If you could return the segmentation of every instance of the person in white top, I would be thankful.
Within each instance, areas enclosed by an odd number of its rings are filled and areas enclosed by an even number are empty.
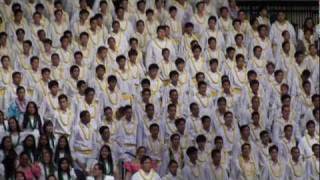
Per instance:
[[[215,150],[212,150],[211,155],[212,161],[208,162],[205,167],[204,172],[206,180],[227,180],[229,179],[228,174],[226,167],[221,164],[221,151],[217,149],[213,149]]]
[[[307,162],[307,177],[310,177],[311,180],[315,180],[319,179],[319,170],[320,154],[320,145],[319,143],[312,145],[313,156]]]
[[[143,156],[140,161],[140,163],[141,169],[132,176],[131,180],[140,180],[144,179],[153,180],[161,180],[160,176],[152,169],[152,159],[148,156]]]
[[[313,120],[309,120],[306,125],[307,131],[303,137],[301,139],[299,143],[299,148],[301,151],[301,153],[305,159],[309,159],[311,158],[313,153],[312,152],[312,146],[317,143],[319,143],[319,131],[315,129],[315,123]]]
[[[300,156],[300,151],[298,147],[293,147],[291,150],[291,159],[290,159],[288,164],[287,165],[287,177],[288,179],[301,180],[308,179],[306,165],[305,159],[304,161]]]
[[[181,174],[181,171],[179,170],[179,166],[177,161],[173,160],[172,159],[169,163],[168,168],[169,172],[164,176],[163,175],[162,180],[183,180],[183,178]]]

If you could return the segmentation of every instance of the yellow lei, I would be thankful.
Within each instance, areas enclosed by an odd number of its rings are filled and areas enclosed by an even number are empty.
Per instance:
[[[289,162],[292,170],[295,177],[301,177],[303,175],[304,171],[303,172],[304,168],[301,163],[300,160],[296,165],[291,159]]]
[[[87,140],[91,139],[91,135],[90,131],[91,125],[89,124],[87,125],[88,127],[87,126],[88,130],[85,130],[83,126],[84,126],[81,122],[79,126],[81,131],[84,136],[85,139]]]
[[[251,156],[249,162],[245,162],[244,158],[242,157],[244,156],[240,156],[239,159],[239,163],[240,167],[243,172],[246,178],[247,177],[253,177],[257,175],[256,172],[257,169],[253,159]]]
[[[59,117],[60,121],[63,125],[64,126],[70,127],[69,126],[71,121],[72,115],[72,111],[71,110],[67,110],[67,117],[66,121],[64,121],[61,114],[62,110],[59,109],[58,112]]]

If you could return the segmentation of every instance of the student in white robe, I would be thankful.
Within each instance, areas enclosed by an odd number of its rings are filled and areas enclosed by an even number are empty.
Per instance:
[[[75,159],[75,169],[85,172],[86,172],[88,164],[87,163],[94,158],[95,153],[96,149],[96,144],[95,144],[97,136],[91,121],[91,116],[89,111],[82,111],[80,114],[80,121],[78,125],[73,129],[70,141],[70,145],[74,155]]]
[[[66,94],[68,96],[74,97],[77,93],[78,92],[77,87],[77,83],[80,79],[79,78],[80,72],[80,68],[78,66],[74,65],[73,64],[70,68],[69,73],[70,71],[70,79],[66,79],[64,83],[63,90]]]
[[[162,81],[169,81],[169,73],[174,70],[176,69],[175,65],[173,61],[169,59],[170,55],[170,50],[166,48],[165,47],[162,51],[163,59],[157,62],[155,62],[159,65],[160,69],[160,77]]]
[[[293,147],[291,150],[291,159],[290,159],[288,164],[287,165],[287,178],[290,179],[302,180],[307,179],[307,174],[308,176],[306,165],[306,161],[301,158],[300,155],[300,151],[298,147]]]
[[[94,79],[90,79],[88,83],[90,87],[93,87],[96,91],[97,95],[98,95],[104,92],[108,86],[107,84],[106,71],[106,66],[102,64],[100,64],[95,67],[95,77]]]
[[[208,27],[205,31],[204,34],[201,35],[201,39],[200,40],[202,47],[207,48],[208,48],[209,43],[210,43],[209,39],[211,38],[215,38],[216,44],[216,48],[219,49],[224,49],[225,47],[225,42],[224,37],[220,29],[218,29],[217,25],[217,21],[216,16],[210,16],[208,20]],[[218,58],[219,60],[222,58]]]
[[[152,169],[152,159],[148,156],[143,156],[140,161],[140,163],[141,169],[132,176],[132,180],[150,179],[151,180],[161,180],[160,176],[156,173],[154,169]]]
[[[105,33],[102,28],[100,28],[98,24],[98,20],[95,15],[94,17],[90,18],[90,29],[86,31],[90,34],[89,35],[91,44],[95,47],[96,47],[95,49],[100,46],[104,45],[104,39],[106,39],[107,35]]]
[[[279,142],[280,139],[284,137],[284,133],[283,131],[285,126],[289,124],[291,124],[293,127],[294,137],[297,139],[301,138],[299,125],[296,118],[293,113],[292,110],[289,105],[283,105],[281,108],[281,115],[275,117],[272,128],[272,138],[274,142]]]
[[[151,40],[147,46],[146,55],[145,60],[147,65],[152,63],[157,62],[162,59],[162,49],[167,48],[170,50],[170,59],[175,59],[176,55],[176,53],[173,45],[172,42],[165,38],[165,27],[163,26],[159,26],[157,29],[157,37]]]
[[[68,137],[70,137],[72,132],[72,126],[77,125],[76,122],[77,115],[75,112],[75,110],[72,105],[71,106],[67,96],[63,94],[62,94],[58,96],[58,106],[55,110],[54,108],[54,134],[58,135],[64,135]]]
[[[119,139],[122,139],[122,143],[121,141],[120,146],[123,150],[124,154],[121,155],[121,157],[127,160],[130,159],[127,153],[134,154],[135,154],[137,142],[138,121],[138,120],[135,114],[133,114],[132,109],[133,108],[129,105],[126,105],[124,108],[124,116],[120,121],[120,126],[124,127],[120,129],[118,133],[120,133],[118,135]]]
[[[256,151],[259,159],[259,167],[262,168],[267,165],[269,158],[270,160],[269,152],[269,148],[273,145],[272,140],[269,135],[268,131],[264,130],[259,134],[259,142],[256,143]]]
[[[190,135],[186,130],[185,123],[186,125],[186,120],[183,118],[178,118],[175,120],[175,124],[177,131],[177,132],[180,136],[180,145],[183,151],[186,151],[188,147],[192,146],[196,142],[192,141],[192,137]]]
[[[189,58],[187,62],[187,68],[189,73],[192,78],[194,78],[197,73],[200,72],[205,72],[206,68],[206,63],[204,57],[201,55],[202,49],[199,45],[196,45],[192,47],[192,57],[189,57]]]
[[[187,22],[184,26],[184,31],[179,47],[178,56],[183,57],[183,58],[188,59],[192,57],[192,47],[197,44],[198,46],[199,44],[199,39],[194,32],[194,26],[191,22]]]
[[[230,16],[229,11],[227,7],[224,6],[220,8],[220,11],[219,9],[221,15],[218,21],[219,28],[222,32],[225,39],[226,39],[227,35],[227,33],[231,31],[232,27],[232,20]]]
[[[127,66],[126,68],[127,61],[126,57],[124,55],[116,56],[117,68],[114,69],[114,73],[116,76],[118,81],[118,85],[120,90],[122,93],[123,94],[128,95],[132,94],[133,90],[132,81],[131,82],[132,76],[130,71]]]
[[[58,109],[59,108],[58,97],[59,96],[61,92],[59,92],[59,85],[58,81],[54,80],[53,80],[48,83],[48,87],[49,91],[44,97],[43,95],[43,100],[41,101],[40,112],[43,116],[44,119],[52,119],[53,117],[54,111]],[[44,88],[46,88],[45,86]]]
[[[231,154],[235,143],[240,141],[240,135],[239,130],[236,125],[238,123],[234,123],[233,114],[232,112],[228,111],[224,113],[224,123],[222,126],[221,134],[225,143],[224,144],[224,148],[225,148],[227,152]]]
[[[49,26],[47,31],[48,33],[48,37],[52,40],[53,44],[53,47],[58,47],[60,44],[60,37],[62,37],[63,36],[65,31],[68,30],[69,24],[70,23],[65,21],[63,17],[63,12],[64,11],[56,9],[58,10],[55,10],[54,15],[55,17],[53,21],[51,21],[50,26]]]
[[[145,106],[144,112],[140,115],[138,115],[139,119],[138,128],[138,132],[137,136],[138,140],[137,140],[139,145],[146,145],[143,143],[147,141],[147,140],[150,136],[150,126],[155,123],[156,124],[159,126],[159,136],[162,140],[164,136],[164,127],[162,126],[161,119],[157,116],[159,115],[155,114],[154,104],[147,103]]]
[[[290,124],[289,124],[284,127],[284,136],[277,144],[277,145],[279,148],[279,152],[281,156],[286,161],[288,161],[290,158],[289,153],[290,155],[291,148],[297,146],[297,142],[294,136],[293,135],[293,126]]]
[[[196,103],[191,103],[189,107],[190,107],[190,114],[186,117],[188,117],[186,122],[187,128],[187,130],[191,135],[194,141],[199,133],[200,135],[201,125],[202,127],[201,121],[199,105]]]
[[[306,165],[307,167],[307,174],[309,178],[313,180],[319,179],[319,167],[320,151],[320,145],[319,143],[312,145],[313,156],[308,160]]]
[[[125,35],[126,39],[129,39],[132,35],[134,32],[134,30],[132,24],[129,20],[125,18],[125,12],[124,8],[120,6],[121,7],[119,7],[115,10],[116,14],[114,15],[116,15],[115,19],[119,22],[120,26],[120,31]]]
[[[153,102],[158,102],[159,100],[162,101],[162,97],[161,96],[163,91],[164,85],[160,78],[158,71],[159,71],[159,66],[156,64],[152,64],[148,67],[147,78],[150,83],[150,87]]]
[[[290,34],[290,36],[295,45],[296,43],[296,34],[294,28],[291,23],[287,20],[286,21],[286,16],[284,12],[283,11],[279,11],[277,15],[277,20],[271,25],[270,32],[270,37],[271,41],[275,44],[280,38],[281,40],[281,35],[284,30],[287,30]]]
[[[266,165],[262,168],[260,179],[263,180],[268,180],[285,179],[287,178],[287,174],[288,168],[285,162],[281,158],[278,153],[278,147],[275,145],[274,145],[269,148],[269,152],[270,158]]]
[[[97,129],[98,126],[101,121],[102,114],[103,110],[100,101],[97,99],[96,94],[94,89],[90,87],[89,87],[85,90],[84,95],[84,99],[82,100],[77,104],[75,104],[76,106],[76,110],[77,114],[78,114],[83,111],[88,111],[91,115],[91,120],[90,122],[93,127],[93,128]],[[78,122],[77,120],[76,123]]]
[[[164,23],[166,25],[170,27],[170,35],[173,40],[176,43],[174,44],[179,44],[179,42],[182,37],[182,26],[181,21],[178,21],[177,16],[177,11],[178,11],[177,7],[173,6],[170,6],[168,11],[170,15],[171,16],[167,17]]]
[[[210,111],[214,106],[212,93],[211,95],[207,90],[207,83],[203,81],[199,81],[201,82],[197,83],[197,92],[194,93],[194,97],[192,99],[191,97],[190,103],[195,102],[199,105],[200,109],[200,115],[203,115],[210,114]]]
[[[251,58],[253,53],[253,48],[256,46],[260,46],[262,49],[262,53],[261,58],[265,59],[268,61],[275,62],[274,60],[274,56],[272,48],[272,44],[271,41],[268,36],[267,29],[268,29],[266,25],[259,25],[258,28],[258,37],[252,39],[252,40],[249,47],[249,58]]]
[[[107,80],[108,84],[107,88],[100,94],[99,99],[101,99],[102,105],[102,107],[110,107],[114,110],[118,109],[121,106],[128,103],[124,100],[117,84],[117,80],[116,76],[112,75],[110,75]]]
[[[158,169],[156,169],[158,173],[159,171],[160,173],[160,169],[162,161],[162,157],[163,153],[167,147],[167,146],[164,142],[163,138],[159,134],[160,127],[158,124],[154,123],[149,126],[150,135],[148,135],[144,142],[147,152],[147,153],[151,158],[152,156],[153,162],[154,160],[156,164]]]
[[[238,157],[241,153],[241,146],[244,144],[250,144],[250,145],[252,148],[251,153],[256,156],[258,156],[257,146],[256,145],[252,140],[250,137],[251,133],[250,134],[250,129],[249,125],[243,125],[239,127],[240,133],[240,138],[238,140],[240,141],[236,141],[233,143],[232,152],[232,156],[234,157]]]
[[[224,60],[223,62],[222,60],[221,67],[221,72],[225,75],[226,75],[230,74],[231,70],[236,66],[235,57],[235,49],[233,47],[230,47],[226,48],[226,56]]]
[[[187,149],[186,153],[188,157],[188,159],[182,170],[182,174],[184,178],[184,179],[189,180],[197,179],[200,180],[205,180],[204,170],[202,165],[201,165],[197,162],[198,156],[198,151],[196,147],[192,146],[191,146]]]
[[[205,135],[201,134],[197,136],[195,140],[192,141],[195,142],[196,142],[196,146],[198,149],[198,163],[199,163],[204,166],[211,161],[207,158],[210,156],[212,148],[212,146],[211,142],[207,142]]]
[[[23,51],[16,55],[17,60],[13,63],[14,65],[14,69],[21,71],[27,70],[30,69],[30,65],[29,67],[31,57],[33,57],[32,44],[33,43],[29,40],[27,40],[23,42]]]
[[[210,180],[217,180],[221,179],[224,180],[228,180],[229,178],[228,172],[226,168],[221,164],[221,154],[220,150],[216,149],[213,149],[210,154],[211,159],[210,160],[205,166],[204,169],[205,179]]]
[[[253,179],[258,179],[261,177],[260,170],[258,162],[259,162],[258,157],[254,155],[251,151],[252,149],[250,145],[251,144],[246,143],[241,146],[241,154],[233,159],[231,167],[232,168],[231,177],[233,179],[238,179],[243,180],[250,179],[255,180]]]
[[[108,39],[107,38],[105,43],[107,47],[108,45],[109,51],[109,53],[111,53],[119,55],[120,54],[125,54],[127,50],[129,45],[128,44],[129,37],[125,37],[127,36],[121,31],[120,26],[120,22],[118,21],[114,21],[112,24],[112,30],[109,35]],[[110,44],[109,39],[112,38],[113,38],[113,44]],[[111,60],[115,59],[116,55],[113,55]],[[110,55],[112,54],[108,54]]]
[[[164,180],[183,180],[183,178],[181,174],[181,170],[179,168],[178,162],[174,160],[170,160],[169,164],[168,165],[168,171],[169,171],[166,175],[161,178]]]
[[[244,91],[246,87],[248,84],[247,72],[248,72],[247,68],[245,66],[245,59],[244,55],[240,54],[237,54],[236,57],[236,64],[227,75],[229,76],[231,83],[233,87],[238,88]]]
[[[310,159],[311,158],[313,153],[312,152],[312,146],[317,143],[319,143],[319,136],[318,132],[315,128],[315,123],[313,120],[309,120],[306,125],[307,129],[306,127],[307,131],[306,130],[305,134],[300,140],[299,144],[299,148],[301,151],[302,156],[306,159]]]
[[[8,34],[8,36],[11,41],[15,41],[16,39],[16,33],[15,33],[17,29],[21,28],[25,30],[26,34],[26,38],[29,39],[31,38],[30,29],[30,28],[26,20],[23,16],[23,11],[20,9],[15,9],[13,15],[14,13],[13,19],[10,21],[8,23],[6,27],[6,31]]]
[[[198,38],[200,38],[203,34],[205,31],[207,27],[208,21],[208,17],[205,11],[205,5],[204,1],[200,1],[196,3],[195,8],[195,12],[197,12],[192,15],[194,16],[191,16],[190,21],[191,22],[193,23],[195,27],[194,31]]]
[[[184,165],[186,158],[185,151],[184,153],[182,149],[180,146],[180,135],[175,133],[170,136],[170,142],[168,142],[168,146],[165,150],[163,154],[161,166],[160,171],[160,175],[163,176],[168,173],[168,165],[171,160],[175,160],[178,164],[179,170],[181,170]]]

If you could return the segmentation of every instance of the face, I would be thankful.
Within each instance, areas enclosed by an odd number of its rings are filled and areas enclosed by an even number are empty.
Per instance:
[[[152,117],[153,117],[154,113],[154,107],[153,106],[149,106],[146,108],[146,112],[147,116]]]
[[[79,68],[75,68],[71,73],[71,76],[74,78],[78,78],[80,74],[80,69]]]
[[[185,66],[185,64],[184,63],[180,63],[177,65],[177,69],[180,71],[184,71],[183,70]]]
[[[62,161],[61,165],[60,165],[62,170],[66,171],[69,167],[69,162],[68,164],[67,160],[63,160],[65,161]]]
[[[152,137],[157,137],[159,133],[159,128],[157,127],[153,127],[150,129],[150,133]]]
[[[285,136],[287,137],[291,137],[293,132],[293,129],[290,127],[289,127],[285,129],[284,132]]]
[[[9,119],[8,123],[9,127],[12,131],[16,131],[17,129],[17,125],[15,120],[13,119]]]
[[[179,167],[178,164],[174,163],[169,166],[169,170],[171,174],[176,175]]]
[[[175,146],[179,146],[180,144],[180,137],[178,136],[174,136],[174,137],[171,142],[172,142],[172,145]]]
[[[147,151],[143,148],[140,148],[137,153],[137,157],[141,157],[140,158],[144,156],[146,152]]]
[[[45,163],[50,163],[51,161],[51,154],[47,152],[43,153],[43,159]]]
[[[255,52],[254,50],[254,55],[259,58],[260,58],[262,53],[262,49],[260,48],[256,48]]]
[[[253,98],[252,101],[252,106],[255,107],[259,107],[260,106],[260,102],[259,98]]]
[[[181,121],[179,124],[178,122],[177,129],[179,132],[184,132],[185,128],[185,122]]]
[[[220,151],[223,147],[223,140],[220,139],[216,141],[215,144],[215,148],[219,149]]]
[[[178,100],[179,96],[177,91],[174,91],[169,94],[171,95],[169,95],[171,100],[176,101]]]
[[[207,86],[203,84],[199,86],[199,93],[202,94],[206,94]]]
[[[293,159],[299,159],[300,155],[300,152],[298,148],[296,148],[291,151],[291,155]]]
[[[67,99],[63,98],[59,100],[59,104],[61,108],[66,108],[68,105],[68,103]]]
[[[164,29],[160,29],[157,34],[159,35],[157,36],[161,39],[163,39],[166,35],[166,33]]]
[[[24,89],[20,89],[17,93],[18,99],[24,99],[25,95],[25,90]]]
[[[249,156],[251,151],[251,147],[247,145],[243,147],[242,152],[243,156]]]
[[[210,129],[211,125],[211,119],[207,118],[202,122],[203,128],[203,129],[207,130]]]
[[[31,63],[32,70],[33,69],[38,69],[39,67],[39,60],[38,59],[34,59]]]
[[[29,163],[29,159],[27,155],[26,154],[22,154],[24,155],[20,156],[19,164],[22,166],[27,166]]]
[[[278,21],[283,22],[285,19],[286,18],[284,13],[283,12],[279,12],[281,13],[278,13],[277,18]]]
[[[193,52],[193,54],[195,58],[199,58],[201,53],[201,50],[197,48],[197,50],[196,48]]]
[[[152,77],[156,77],[158,73],[158,69],[154,69],[156,68],[152,69],[149,71],[149,75]]]
[[[65,148],[67,146],[67,142],[65,138],[60,138],[59,144],[58,142],[60,148]]]
[[[101,151],[101,156],[103,159],[107,159],[110,154],[110,150],[109,152],[108,148],[104,147]]]
[[[176,113],[176,107],[173,107],[173,106],[169,108],[168,111],[168,116],[171,117],[175,117]]]
[[[233,120],[233,115],[229,113],[229,115],[228,113],[225,117],[224,115],[225,124],[230,125],[232,124]]]
[[[7,138],[5,139],[4,140],[4,149],[10,149],[12,147],[12,143],[11,138]]]
[[[268,134],[264,134],[261,138],[261,141],[266,144],[269,142],[269,135]]]
[[[150,159],[147,159],[147,161],[146,159],[142,165],[142,169],[145,171],[149,172],[150,171],[152,167],[152,163]]]
[[[249,137],[250,135],[250,129],[251,128],[247,127],[243,129],[241,133],[242,136],[245,137]]]
[[[290,113],[290,107],[284,107],[282,111],[283,118],[284,117],[289,117]]]
[[[48,133],[52,133],[53,131],[53,125],[52,124],[48,124],[46,127],[46,132]]]
[[[273,149],[270,153],[271,158],[272,160],[276,160],[278,157],[278,151],[275,149]]]
[[[276,81],[278,82],[282,82],[283,78],[283,73],[281,72],[279,73],[275,76]]]
[[[10,59],[7,57],[6,57],[2,59],[2,67],[7,68],[10,66]]]
[[[196,105],[193,105],[191,109],[192,114],[194,115],[198,115],[199,113],[199,107],[196,103]]]

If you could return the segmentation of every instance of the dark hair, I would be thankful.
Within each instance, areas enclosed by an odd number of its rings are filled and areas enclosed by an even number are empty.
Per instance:
[[[32,105],[33,105],[35,109],[34,119],[36,126],[38,126],[37,128],[41,134],[42,132],[42,124],[40,116],[38,112],[38,108],[35,102],[31,101],[27,103],[26,110],[24,114],[23,119],[22,125],[23,129],[29,128],[28,127],[29,124],[31,128],[33,130],[37,129],[35,128],[37,127],[31,127],[32,126],[30,120],[30,116],[32,115],[28,112],[28,108]]]
[[[71,163],[72,165],[72,159],[69,143],[68,138],[64,135],[63,135],[59,137],[57,145],[55,150],[54,159],[55,163],[58,163],[60,158],[59,155],[60,157],[60,152],[63,151],[65,155],[66,158],[68,158],[70,164]],[[66,142],[66,146],[62,149],[60,146],[60,142],[63,138]]]
[[[60,160],[59,158],[58,165],[58,179],[63,179],[62,176],[63,176],[63,172],[61,168],[62,163],[65,161],[68,161],[66,162],[70,165],[69,166],[66,173],[67,173],[69,180],[71,177],[70,172],[70,168],[71,164],[68,158],[61,158]]]
[[[30,135],[27,135],[23,141],[23,151],[28,155],[29,159],[31,159],[31,155],[33,156],[33,160],[36,161],[38,157],[38,152],[36,148],[36,144],[35,137],[33,135],[29,134]],[[30,147],[28,147],[26,141],[30,138],[31,138],[33,142],[33,145]]]
[[[100,162],[103,166],[102,171],[103,169],[103,174],[106,175],[113,175],[114,163],[113,165],[112,153],[111,149],[108,145],[104,145],[100,148],[99,157],[99,164]],[[106,160],[102,159],[101,151],[104,149],[107,149],[108,150],[110,154],[108,156]],[[105,165],[105,163],[109,163],[107,164],[111,167],[110,168],[108,173]]]

